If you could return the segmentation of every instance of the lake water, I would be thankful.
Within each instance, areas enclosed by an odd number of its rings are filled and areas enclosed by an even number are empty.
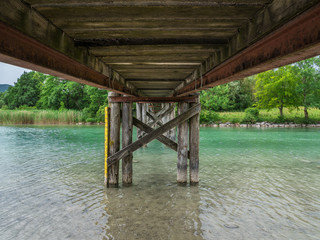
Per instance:
[[[132,187],[122,187],[118,189],[105,189],[103,184],[104,154],[103,127],[96,126],[48,127],[7,127],[1,126],[0,134],[0,240],[15,239],[60,239],[129,239],[259,239],[320,239],[320,129],[261,129],[201,128],[200,181],[198,186],[177,186],[176,181],[176,153],[155,141],[134,153],[134,183]]]

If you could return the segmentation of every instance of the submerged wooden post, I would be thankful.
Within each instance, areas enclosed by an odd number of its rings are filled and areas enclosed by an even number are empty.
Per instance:
[[[189,123],[189,149],[190,153],[189,168],[190,184],[195,184],[199,182],[199,178],[198,174],[199,170],[199,124],[200,114],[197,114],[190,118]],[[190,107],[194,106],[198,103],[190,103]],[[199,103],[199,98],[198,96],[197,102]]]
[[[109,115],[108,107],[105,107],[105,158],[104,175],[104,182],[107,187],[108,180],[107,175],[108,177],[108,162],[107,162],[109,150]]]
[[[132,129],[133,125],[132,120],[132,103],[123,102],[122,107],[122,148],[126,147],[132,143]],[[133,169],[132,166],[132,157],[133,155],[134,154],[130,153],[122,159],[122,183],[125,185],[131,184],[132,182]]]
[[[143,103],[141,104],[142,106],[141,110],[142,108],[141,115],[141,120],[143,123],[147,123],[147,112],[146,114],[147,110],[147,105],[148,107],[147,103]],[[142,136],[144,136],[146,134],[143,130],[142,132]],[[147,147],[147,144],[146,144],[144,145],[143,146],[143,147]]]
[[[142,119],[142,104],[137,102],[136,105],[136,118],[141,121]],[[139,129],[137,129],[137,139],[141,138],[142,136],[142,131]]]
[[[169,130],[169,135],[168,137],[173,141],[177,140],[176,139],[176,127],[173,128]],[[174,106],[173,107],[170,113],[169,117],[169,121],[175,118],[175,109],[174,107],[175,103],[171,103],[170,106]]]
[[[180,183],[187,183],[187,170],[188,150],[188,121],[184,121],[178,125],[178,149],[177,174],[177,182]],[[184,102],[179,102],[178,105],[178,115],[182,114],[188,110],[188,103]]]
[[[120,103],[114,103],[109,100],[110,114],[110,139],[109,141],[110,145],[109,150],[110,155],[112,155],[119,151],[120,147]],[[119,161],[108,168],[108,186],[113,187],[117,187],[119,182]],[[110,97],[114,96],[118,96],[119,94],[113,92],[109,92],[108,96]]]

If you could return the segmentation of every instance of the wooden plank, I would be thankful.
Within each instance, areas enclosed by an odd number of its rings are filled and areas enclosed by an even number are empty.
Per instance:
[[[155,124],[159,124],[157,125],[162,126],[163,124],[162,118],[168,114],[172,109],[172,108],[170,109],[169,105],[166,105],[165,107],[161,109],[162,110],[155,114],[154,114],[150,112],[147,112],[147,115],[151,115],[149,116],[154,120],[150,122],[148,122],[148,126],[149,124],[152,128]]]
[[[178,147],[177,143],[167,137],[163,135],[160,136],[156,138],[156,139],[168,147],[175,151],[177,151],[177,147]],[[149,133],[153,131],[154,129],[135,118],[133,118],[133,125],[140,129],[142,129],[144,132]],[[188,159],[190,156],[190,154],[188,150]]]
[[[132,132],[133,128],[132,117],[132,103],[123,103],[122,106],[122,148],[126,147],[132,143]],[[125,185],[132,184],[133,170],[132,161],[133,157],[132,153],[128,153],[122,160],[122,183]]]
[[[189,123],[189,150],[190,152],[189,169],[190,184],[195,184],[199,182],[199,150],[200,138],[199,134],[200,114],[197,114],[190,118]],[[190,103],[191,107],[197,104],[198,103]],[[197,102],[199,102],[200,101],[199,96]]]
[[[185,122],[181,122],[178,126],[178,149],[177,174],[177,182],[183,184],[187,183],[187,171],[188,151],[188,121],[183,121]],[[178,105],[178,114],[181,115],[187,111],[188,109],[188,103],[184,102],[179,102]]]
[[[57,7],[62,6],[66,7],[81,6],[97,6],[95,7],[104,6],[120,6],[124,7],[141,6],[163,6],[161,7],[170,6],[180,7],[183,6],[225,6],[232,5],[230,6],[239,5],[256,6],[265,4],[270,2],[270,0],[217,0],[213,1],[207,0],[200,0],[194,1],[186,0],[180,1],[182,0],[142,0],[126,1],[122,0],[112,1],[90,0],[56,0],[53,2],[50,0],[24,0],[28,3],[34,7]]]
[[[113,103],[109,102],[110,112],[110,154],[111,156],[118,152],[120,148],[120,103]],[[108,187],[117,187],[119,183],[119,162],[115,162],[117,163],[111,165],[108,157]],[[108,96],[117,96],[118,94],[113,92],[109,92]]]
[[[124,80],[119,74],[97,58],[82,48],[76,47],[73,39],[72,39],[33,9],[18,0],[11,0],[9,1],[1,1],[0,6],[0,61],[19,66],[39,71],[73,81],[105,89],[112,90],[130,95],[136,95],[135,91],[132,86],[126,85]]]
[[[196,102],[198,97],[194,96],[174,97],[130,97],[114,96],[109,98],[110,100],[108,101],[113,102],[130,102],[149,103],[164,103],[183,102]],[[141,119],[137,114],[137,118],[140,120]]]
[[[136,103],[136,117],[138,120],[142,120],[142,104],[137,102]],[[142,136],[142,131],[139,129],[137,129],[137,139],[140,139]],[[116,101],[114,101],[114,98],[110,98],[110,101],[114,102],[118,102]],[[129,101],[122,101],[125,102],[131,102]],[[130,101],[133,102],[135,101]],[[127,98],[126,96],[125,98]],[[117,101],[119,102],[121,101]]]
[[[318,0],[313,1],[305,0],[297,1],[289,0],[287,1],[273,1],[267,8],[260,12],[254,20],[246,27],[239,29],[239,33],[232,38],[228,47],[221,50],[220,54],[215,55],[211,62],[205,62],[188,77],[185,82],[179,85],[176,89],[175,96],[182,96],[229,82],[241,79],[251,75],[312,57],[320,54],[320,5]],[[293,20],[288,22],[288,18]]]
[[[108,166],[115,164],[126,155],[130,152],[133,152],[140,148],[145,144],[146,144],[160,136],[164,133],[178,124],[187,120],[191,117],[200,112],[201,108],[201,104],[197,104],[185,112],[174,119],[163,125],[162,127],[158,128],[147,134],[135,142],[126,147],[114,154],[108,158]]]
[[[170,114],[168,116],[168,121],[169,121],[175,118],[175,103],[168,103],[172,106],[170,106],[171,110]],[[168,131],[168,136],[172,141],[176,141],[176,127],[173,128]]]

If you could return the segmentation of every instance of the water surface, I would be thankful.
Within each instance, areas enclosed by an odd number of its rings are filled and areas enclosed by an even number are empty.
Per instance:
[[[92,126],[62,127],[45,127],[0,127],[0,239],[184,239],[320,239],[320,129],[231,129],[201,128],[200,182],[198,186],[176,186],[176,153],[155,141],[149,144],[147,148],[136,151],[134,155],[134,183],[132,187],[106,190],[103,185],[103,143],[103,127]]]

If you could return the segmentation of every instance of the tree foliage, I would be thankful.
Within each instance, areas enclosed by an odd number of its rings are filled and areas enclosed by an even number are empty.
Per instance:
[[[254,102],[254,95],[253,93],[254,89],[255,79],[251,77],[240,81],[237,81],[215,87],[211,89],[201,92],[200,99],[203,109],[217,111],[228,111],[243,110],[251,106]]]
[[[278,108],[280,112],[280,116],[283,117],[283,107],[298,107],[299,97],[296,90],[298,79],[293,70],[293,66],[286,66],[280,68],[268,71],[261,73],[256,76],[256,93],[257,101],[255,105],[259,108],[270,109],[274,108]]]
[[[21,76],[17,81],[17,82],[14,86],[10,86],[5,95],[5,101],[9,108],[12,109],[17,108],[21,106],[28,106],[30,107],[35,106],[39,98],[42,84],[45,78],[44,74],[37,72],[33,71],[31,72],[24,72]]]
[[[308,107],[315,107],[320,108],[320,57],[317,57],[301,61],[293,65],[294,69],[294,74],[298,77],[297,92],[300,98],[299,105],[304,107],[305,118],[308,119]]]

